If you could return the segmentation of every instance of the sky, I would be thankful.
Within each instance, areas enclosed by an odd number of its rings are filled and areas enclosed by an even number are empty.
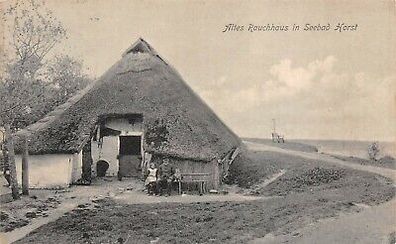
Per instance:
[[[68,38],[56,47],[56,51],[67,53],[82,60],[91,75],[98,77],[106,71],[137,38],[142,37],[166,60],[176,68],[188,84],[218,115],[229,127],[242,137],[270,137],[272,129],[272,119],[276,120],[276,129],[288,139],[335,139],[395,141],[396,137],[396,1],[357,1],[353,0],[343,1],[231,1],[203,1],[103,0],[50,0],[45,3],[63,24],[68,32]],[[300,31],[248,31],[249,24],[256,25],[300,25]],[[305,24],[331,26],[330,31],[304,31]],[[357,26],[356,30],[339,32],[333,30],[338,23]],[[244,25],[244,31],[223,32],[227,24]]]

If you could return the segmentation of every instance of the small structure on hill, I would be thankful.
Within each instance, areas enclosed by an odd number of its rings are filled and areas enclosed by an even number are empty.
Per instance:
[[[273,132],[271,134],[272,142],[277,143],[283,143],[285,142],[284,137],[283,135],[277,133],[276,130],[276,123],[275,119],[272,119],[273,123]]]
[[[210,189],[217,188],[227,171],[229,165],[239,152],[240,140],[192,90],[186,84],[178,73],[143,39],[139,39],[131,47],[126,50],[121,59],[115,64],[100,78],[91,85],[36,123],[17,133],[17,135],[30,138],[29,151],[30,186],[41,188],[67,186],[72,183],[98,176],[107,176],[140,177],[147,161],[159,163],[166,157],[182,174],[203,173],[211,177],[207,186]],[[18,154],[16,158],[19,179],[21,176],[21,158]],[[21,153],[21,144],[16,142],[17,152]]]

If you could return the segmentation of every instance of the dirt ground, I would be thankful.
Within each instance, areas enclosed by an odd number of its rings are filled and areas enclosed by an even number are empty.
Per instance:
[[[250,151],[246,163],[233,165],[234,175],[229,179],[243,188],[254,189],[250,194],[268,197],[247,201],[207,201],[203,198],[201,202],[164,202],[141,204],[132,204],[123,198],[124,194],[114,197],[109,196],[101,200],[92,201],[71,211],[57,220],[41,227],[16,243],[245,243],[250,240],[263,237],[270,233],[276,235],[298,235],[295,231],[318,220],[337,216],[341,213],[360,212],[368,206],[383,203],[393,198],[395,194],[393,182],[381,176],[332,164],[322,163],[315,160],[274,152],[264,152]],[[261,184],[266,179],[272,178],[275,173],[278,177],[268,184]]]
[[[358,207],[347,201],[329,201],[325,202],[311,194],[301,194],[262,201],[258,200],[246,202],[202,202],[186,204],[178,203],[141,204],[134,205],[121,204],[109,199],[100,203],[93,208],[85,209],[76,209],[54,222],[42,227],[22,240],[16,243],[142,243],[149,243],[157,239],[157,243],[242,243],[253,238],[262,237],[271,232],[289,232],[294,230],[296,225],[300,226],[304,223],[308,223],[321,218],[334,216],[338,211],[359,211]]]

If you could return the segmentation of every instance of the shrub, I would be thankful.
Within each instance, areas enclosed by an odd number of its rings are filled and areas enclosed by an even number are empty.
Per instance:
[[[377,160],[377,156],[379,155],[380,150],[378,142],[374,142],[370,144],[368,148],[368,155],[370,160],[374,160],[375,161]]]

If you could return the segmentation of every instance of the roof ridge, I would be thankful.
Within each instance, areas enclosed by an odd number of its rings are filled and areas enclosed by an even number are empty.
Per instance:
[[[139,37],[130,47],[126,49],[126,50],[122,55],[122,57],[130,53],[148,53],[153,55],[154,56],[158,55],[158,54],[154,48],[146,41],[141,37]]]

